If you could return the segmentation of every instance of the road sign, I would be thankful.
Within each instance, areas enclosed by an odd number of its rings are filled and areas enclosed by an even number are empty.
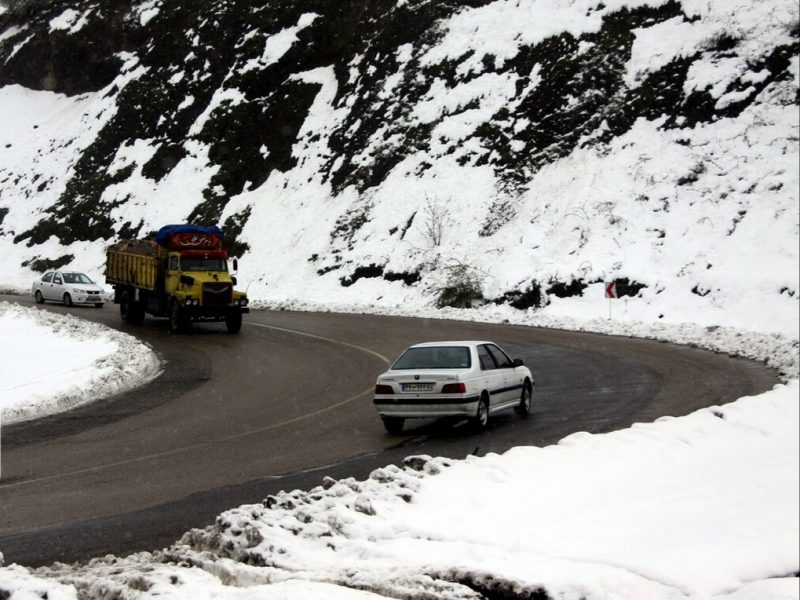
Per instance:
[[[617,297],[616,285],[616,281],[605,282],[605,297],[609,299],[616,299]]]

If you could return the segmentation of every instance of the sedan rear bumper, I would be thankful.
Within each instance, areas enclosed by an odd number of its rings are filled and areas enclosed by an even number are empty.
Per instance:
[[[460,396],[449,395],[439,396],[385,396],[381,395],[374,398],[374,404],[380,416],[392,417],[415,418],[455,416],[472,416],[476,414],[479,395]]]

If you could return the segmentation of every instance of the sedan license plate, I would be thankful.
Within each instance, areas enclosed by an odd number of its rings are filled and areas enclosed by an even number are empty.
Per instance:
[[[402,384],[402,392],[432,392],[434,388],[434,383],[414,383],[412,384]]]

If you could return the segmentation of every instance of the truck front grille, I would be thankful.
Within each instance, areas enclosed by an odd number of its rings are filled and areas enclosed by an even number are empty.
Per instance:
[[[232,300],[232,285],[225,283],[205,283],[203,286],[203,297],[202,304],[205,306],[222,306],[230,304]]]

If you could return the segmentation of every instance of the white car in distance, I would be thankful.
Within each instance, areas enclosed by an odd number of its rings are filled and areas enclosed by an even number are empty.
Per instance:
[[[70,271],[55,271],[45,273],[40,279],[35,281],[32,286],[32,292],[37,303],[41,304],[47,301],[54,301],[61,302],[66,306],[71,306],[75,304],[91,304],[98,308],[102,307],[104,303],[104,291],[102,287],[96,284],[93,280],[83,273]]]
[[[485,341],[450,341],[425,343],[412,346],[403,352],[389,370],[378,377],[375,388],[374,404],[389,434],[400,434],[407,418],[468,417],[479,430],[486,429],[490,415],[512,407],[521,417],[530,414],[532,391],[535,381],[531,372],[520,359],[511,359],[496,343]]]

